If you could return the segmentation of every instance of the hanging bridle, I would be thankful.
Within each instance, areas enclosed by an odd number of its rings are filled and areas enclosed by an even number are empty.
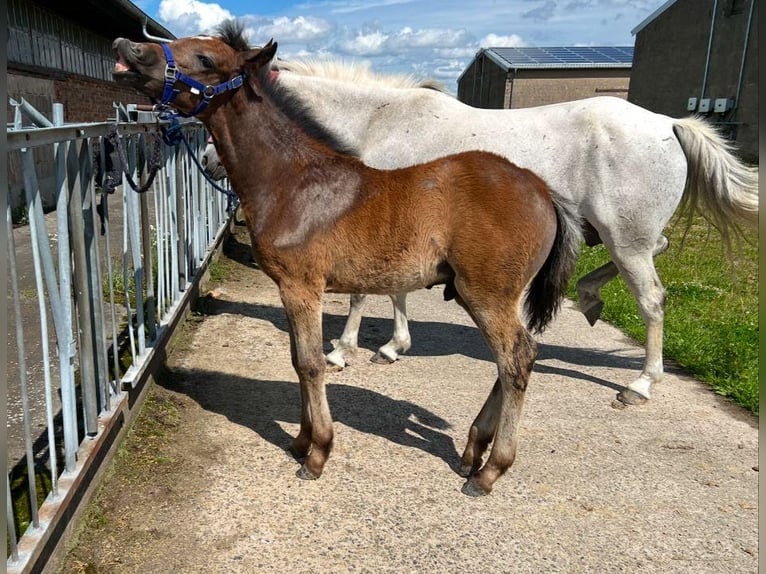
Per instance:
[[[205,85],[179,71],[177,67],[170,48],[166,43],[161,44],[166,59],[164,88],[161,100],[158,104],[160,114],[166,118],[178,116],[185,117],[195,116],[204,111],[214,97],[227,91],[236,89],[242,86],[246,77],[244,72],[229,80],[216,86]],[[191,93],[203,97],[197,105],[190,113],[181,112],[170,106],[181,91],[175,87],[176,81],[187,85]]]

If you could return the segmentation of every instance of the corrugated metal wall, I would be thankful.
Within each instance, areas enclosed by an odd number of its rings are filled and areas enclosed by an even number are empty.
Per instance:
[[[9,64],[19,64],[69,72],[104,80],[111,80],[111,71],[114,65],[110,41],[96,34],[39,6],[20,0],[8,0],[8,43],[7,52]]]

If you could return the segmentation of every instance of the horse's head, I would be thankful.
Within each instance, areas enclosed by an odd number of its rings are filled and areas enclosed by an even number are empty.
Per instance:
[[[247,83],[246,78],[267,69],[277,49],[277,43],[272,41],[262,48],[250,48],[242,33],[242,26],[233,22],[227,22],[219,28],[219,35],[182,38],[168,43],[135,43],[124,38],[114,40],[113,47],[117,61],[113,73],[114,81],[136,88],[160,104],[173,107],[182,115],[205,115],[226,99],[236,90]]]

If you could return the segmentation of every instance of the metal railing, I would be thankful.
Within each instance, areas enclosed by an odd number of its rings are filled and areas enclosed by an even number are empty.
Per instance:
[[[144,113],[144,120],[62,125],[61,106],[54,106],[54,122],[14,101],[16,120],[7,130],[8,151],[22,167],[27,225],[15,225],[9,205],[6,215],[9,273],[8,399],[7,572],[28,572],[55,544],[76,493],[90,482],[116,428],[125,426],[130,395],[168,339],[189,292],[206,267],[213,249],[223,236],[229,217],[226,197],[205,180],[189,154],[201,155],[207,139],[203,124],[191,121],[181,126],[189,146],[168,146],[160,139],[163,125]],[[52,147],[55,166],[55,209],[43,209],[34,151]],[[152,163],[159,169],[147,193],[135,193],[128,182],[144,183]],[[22,115],[31,120],[35,127],[22,127]],[[120,106],[116,118],[132,117]]]

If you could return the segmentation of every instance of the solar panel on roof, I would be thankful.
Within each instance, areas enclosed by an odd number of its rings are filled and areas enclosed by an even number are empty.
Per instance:
[[[490,48],[490,50],[508,63],[510,67],[569,67],[606,65],[604,66],[630,66],[632,62],[633,47],[608,47],[562,47]]]

